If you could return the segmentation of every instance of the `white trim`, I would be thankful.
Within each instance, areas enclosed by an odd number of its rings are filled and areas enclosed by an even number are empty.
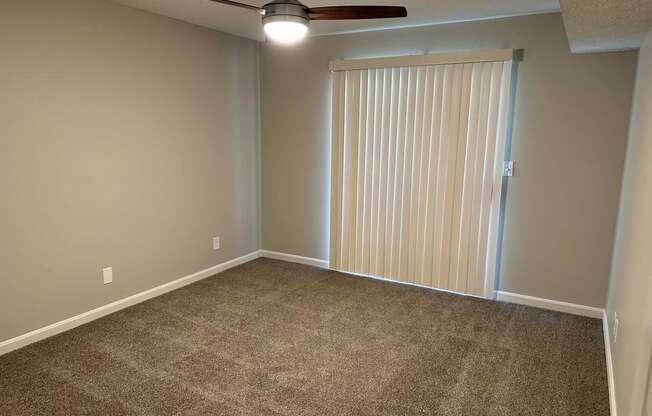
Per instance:
[[[266,250],[259,250],[259,257],[269,258],[293,263],[297,263],[327,269],[329,268],[329,264],[328,260],[324,260],[315,258],[306,257],[295,255],[272,251]]]
[[[611,340],[609,324],[607,313],[605,310],[603,316],[603,329],[606,361],[608,380],[610,411],[611,416],[617,416],[617,408],[615,384],[615,378],[613,364],[613,359],[611,349]]]
[[[559,7],[558,8],[550,9],[528,12],[502,14],[483,17],[451,19],[447,20],[423,23],[418,23],[392,26],[383,28],[368,28],[336,31],[327,33],[321,33],[310,35],[310,37],[324,37],[360,33],[379,32],[402,29],[426,28],[453,24],[477,22],[506,19],[518,17],[533,16],[551,14],[558,14],[562,11]]]
[[[512,145],[508,138],[508,134],[511,130],[513,123],[511,107],[514,97],[515,90],[512,84],[516,67],[512,62],[505,62],[503,66],[503,82],[501,86],[500,100],[498,108],[498,114],[496,144],[494,159],[494,172],[489,205],[486,255],[483,293],[485,298],[492,299],[496,288],[498,252],[499,248],[502,243],[502,237],[500,227],[501,218],[504,208],[503,194],[504,186],[503,167],[505,156],[511,151],[506,147]]]
[[[604,315],[604,309],[588,306],[564,302],[518,294],[501,291],[496,291],[496,300],[500,301],[513,303],[540,308],[566,313],[588,317],[598,319],[602,319]]]
[[[602,319],[605,312],[604,309],[581,305],[557,301],[500,291],[496,291],[496,300],[530,306],[598,319]],[[381,277],[330,268],[328,260],[319,259],[266,250],[259,250],[259,257],[269,258],[284,261],[308,265],[324,269],[331,270],[350,275],[368,278],[381,281],[400,284],[417,287],[464,296],[485,299],[484,297],[472,295],[408,282],[393,280]]]
[[[389,279],[371,275],[339,270],[330,267],[328,260],[323,260],[315,258],[306,257],[278,252],[263,250],[259,250],[259,256],[284,261],[308,265],[341,273],[353,276],[362,277],[385,282],[417,287],[435,291],[449,293],[464,296],[486,299],[480,296],[473,295],[452,291],[414,283]]]
[[[156,287],[69,318],[35,330],[25,334],[0,342],[0,356],[17,349],[74,328],[81,325],[142,302],[196,282],[255,259],[259,257],[259,253],[255,251],[246,255],[220,264]]]
[[[488,49],[472,51],[400,56],[378,58],[349,60],[336,60],[330,63],[329,67],[331,71],[343,71],[384,68],[416,66],[469,63],[511,61],[518,58],[521,55],[514,49]]]

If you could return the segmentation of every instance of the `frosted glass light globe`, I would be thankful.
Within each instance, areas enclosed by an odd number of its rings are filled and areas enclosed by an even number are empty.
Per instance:
[[[289,44],[297,42],[305,37],[308,31],[308,26],[301,22],[293,20],[275,20],[264,23],[264,30],[268,37],[273,41],[285,44]]]

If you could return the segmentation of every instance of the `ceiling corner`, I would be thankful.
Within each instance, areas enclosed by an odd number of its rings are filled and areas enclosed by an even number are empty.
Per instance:
[[[640,47],[647,34],[652,26],[652,0],[560,0],[563,19],[572,53],[581,53],[613,51],[636,49]]]

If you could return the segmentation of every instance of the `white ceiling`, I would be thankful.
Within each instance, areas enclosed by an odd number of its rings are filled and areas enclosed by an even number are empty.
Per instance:
[[[425,25],[458,21],[475,20],[516,15],[560,11],[559,0],[304,0],[304,4],[310,7],[341,5],[405,5],[408,10],[408,18],[358,21],[312,22],[310,30],[311,35],[318,35]],[[264,39],[260,17],[254,12],[239,8],[215,3],[209,0],[113,0],[119,3],[236,35],[258,40]],[[269,1],[263,0],[241,0],[252,5],[261,6]]]
[[[572,52],[591,52],[617,50],[634,49],[639,47],[652,26],[652,0],[561,0],[564,21]]]

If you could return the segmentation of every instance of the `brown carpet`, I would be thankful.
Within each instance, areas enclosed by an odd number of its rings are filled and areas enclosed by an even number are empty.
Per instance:
[[[600,321],[504,303],[496,303],[390,283],[380,282],[268,259],[258,260],[12,353],[0,357],[0,415],[456,415],[608,416],[609,410],[602,330]]]

